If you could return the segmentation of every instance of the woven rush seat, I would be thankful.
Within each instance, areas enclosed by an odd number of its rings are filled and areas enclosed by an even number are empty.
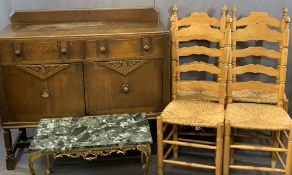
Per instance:
[[[224,121],[224,106],[220,104],[211,102],[200,101],[192,100],[174,100],[165,108],[161,115],[162,119],[162,122],[167,123],[175,124],[192,126],[205,127],[216,127],[218,123],[223,123]]]
[[[273,105],[264,104],[246,103],[235,103],[227,105],[226,114],[225,116],[226,120],[230,121],[232,127],[246,129],[262,130],[266,129],[271,130],[289,130],[289,125],[291,121],[290,117],[289,116],[285,110],[281,107],[280,107]]]

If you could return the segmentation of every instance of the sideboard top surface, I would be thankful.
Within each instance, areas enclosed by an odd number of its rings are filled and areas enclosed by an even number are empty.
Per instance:
[[[169,32],[159,23],[159,14],[152,8],[143,8],[141,9],[112,9],[90,10],[72,10],[50,11],[22,11],[14,12],[10,17],[11,23],[0,32],[0,39],[20,39],[39,38],[74,37],[88,37],[104,35],[136,34],[138,33],[142,34],[161,33]]]

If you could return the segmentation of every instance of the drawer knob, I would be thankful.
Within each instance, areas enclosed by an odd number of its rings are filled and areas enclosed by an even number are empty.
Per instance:
[[[100,51],[101,53],[105,53],[106,52],[106,48],[104,47],[100,47]]]
[[[147,45],[145,45],[144,48],[145,51],[147,51],[151,48]]]
[[[49,91],[47,90],[43,90],[41,96],[44,98],[48,98],[49,96]]]
[[[20,56],[21,55],[21,51],[19,50],[15,50],[14,53],[16,56]]]
[[[67,55],[67,49],[66,48],[62,48],[61,51],[61,53],[65,55],[66,53]]]
[[[128,93],[130,90],[128,85],[122,85],[122,90],[124,93]]]

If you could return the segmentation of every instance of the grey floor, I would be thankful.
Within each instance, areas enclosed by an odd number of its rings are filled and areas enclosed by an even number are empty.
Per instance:
[[[107,159],[102,158],[94,161],[88,161],[76,159],[58,159],[53,161],[53,174],[56,175],[84,175],[82,174],[91,175],[138,175],[142,174],[142,170],[140,164],[140,157],[134,153],[129,157],[125,158]],[[20,152],[17,156],[17,162],[16,169],[11,171],[7,171],[5,167],[5,149],[1,133],[0,146],[0,175],[25,175],[30,174],[29,169],[27,163],[27,150],[25,149]],[[236,163],[250,165],[250,164],[262,166],[268,166],[271,164],[269,162],[270,154],[264,153],[253,154],[253,156],[250,156],[249,152],[237,152]],[[187,160],[199,163],[207,163],[212,164],[213,162],[212,153],[201,151],[203,150],[180,150],[184,155],[183,160]],[[189,168],[169,165],[170,166],[165,166],[165,175],[205,175],[214,174],[213,171]],[[265,173],[245,171],[232,171],[231,175],[277,175],[281,173]],[[35,168],[37,175],[40,175],[44,174],[45,163],[45,159],[40,159],[35,162]],[[149,175],[156,175],[156,156],[154,153],[151,157],[151,163]]]

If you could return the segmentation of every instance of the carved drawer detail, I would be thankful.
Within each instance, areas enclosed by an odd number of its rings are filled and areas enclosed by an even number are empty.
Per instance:
[[[146,61],[142,60],[131,60],[129,61],[115,61],[103,63],[100,63],[100,65],[102,65],[110,69],[120,73],[124,75],[126,75],[130,73],[138,68],[143,65]]]
[[[44,80],[45,79],[46,79],[52,75],[53,75],[58,72],[69,66],[69,64],[51,64],[47,65],[48,64],[44,65],[17,65],[17,67],[39,78]]]

